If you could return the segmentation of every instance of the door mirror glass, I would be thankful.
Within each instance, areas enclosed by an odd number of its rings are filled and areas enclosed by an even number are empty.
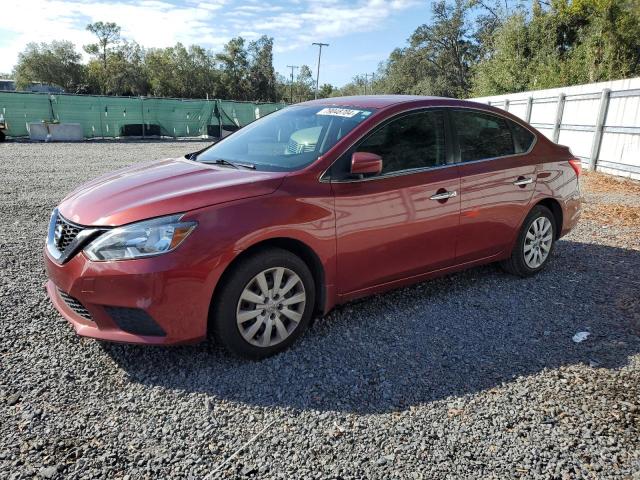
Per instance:
[[[368,152],[355,152],[352,154],[351,165],[351,174],[356,175],[375,175],[380,174],[383,168],[383,158],[376,154]]]

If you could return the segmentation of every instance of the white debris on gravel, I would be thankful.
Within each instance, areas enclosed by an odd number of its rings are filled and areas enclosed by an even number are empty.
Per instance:
[[[634,478],[640,470],[640,313],[636,303],[640,264],[640,228],[608,227],[586,221],[558,244],[549,268],[533,279],[519,279],[505,274],[494,266],[481,267],[343,306],[317,322],[292,350],[259,363],[234,359],[210,343],[166,349],[109,344],[78,338],[50,304],[43,291],[44,273],[41,256],[50,211],[71,188],[100,174],[139,161],[181,155],[205,146],[195,142],[102,142],[75,144],[34,144],[0,143],[0,264],[0,479],[44,477],[54,479],[173,478],[200,479],[215,471],[211,478],[295,479],[584,478]],[[567,343],[567,332],[598,331],[580,344]]]
[[[590,333],[591,332],[584,331],[580,331],[575,334],[572,338],[573,342],[576,343],[580,343],[587,339],[589,337]]]

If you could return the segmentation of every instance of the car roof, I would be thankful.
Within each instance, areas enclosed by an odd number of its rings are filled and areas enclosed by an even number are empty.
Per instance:
[[[332,97],[308,101],[292,105],[348,107],[377,110],[384,110],[391,107],[394,111],[401,110],[408,110],[413,108],[434,107],[453,107],[473,109],[489,112],[509,119],[520,124],[524,124],[527,128],[536,132],[538,137],[545,137],[538,132],[530,125],[512,113],[491,105],[474,101],[444,97],[430,96],[404,95],[364,95],[360,96],[354,96]]]
[[[401,95],[362,95],[357,96],[331,97],[304,102],[298,105],[313,105],[318,106],[322,105],[331,106],[346,106],[371,109],[382,109],[393,105],[402,104],[414,104],[427,105],[432,102],[438,105],[450,105],[463,106],[486,107],[486,105],[467,101],[450,98],[433,96]]]

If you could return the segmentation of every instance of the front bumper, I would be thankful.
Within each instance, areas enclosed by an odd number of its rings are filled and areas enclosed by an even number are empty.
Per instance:
[[[115,342],[165,345],[198,342],[206,337],[208,313],[214,281],[205,269],[191,266],[182,266],[185,259],[176,251],[160,257],[113,262],[91,262],[80,252],[66,263],[61,265],[52,260],[45,246],[44,257],[48,278],[46,289],[55,307],[73,327],[78,335]],[[114,311],[139,312],[140,315],[129,318],[123,330],[121,318],[114,319]],[[147,319],[158,328],[136,328],[136,318]],[[69,297],[78,301],[84,309],[72,308]]]

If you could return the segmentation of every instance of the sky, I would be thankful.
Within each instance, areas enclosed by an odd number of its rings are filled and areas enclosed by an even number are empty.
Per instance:
[[[85,29],[87,24],[98,21],[115,22],[122,27],[122,36],[146,47],[167,47],[181,41],[184,45],[197,44],[217,52],[232,37],[241,36],[250,41],[264,34],[274,38],[274,64],[276,71],[288,77],[290,72],[286,65],[310,65],[315,75],[318,51],[311,43],[320,42],[331,44],[322,51],[320,82],[341,86],[350,81],[354,75],[375,72],[379,62],[384,61],[393,49],[403,45],[415,28],[429,20],[430,2],[423,0],[214,0],[207,1],[192,0],[2,0],[0,11],[0,72],[11,72],[19,54],[28,42],[48,42],[56,39],[73,41],[79,49],[95,40]]]

